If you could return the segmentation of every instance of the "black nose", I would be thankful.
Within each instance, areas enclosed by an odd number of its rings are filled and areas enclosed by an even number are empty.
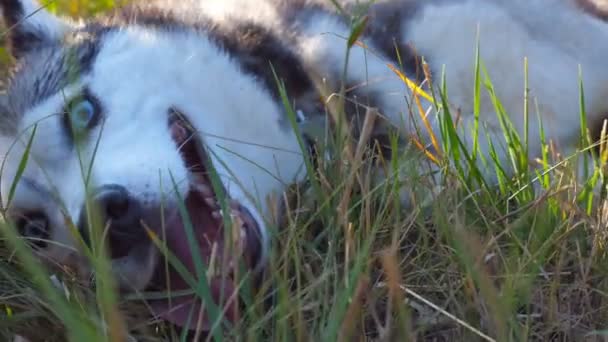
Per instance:
[[[99,188],[94,192],[92,201],[95,211],[87,213],[86,207],[83,207],[79,224],[79,228],[86,242],[90,244],[89,231],[93,228],[99,228],[104,229],[104,235],[107,237],[110,250],[110,258],[117,258],[126,256],[134,245],[145,237],[145,231],[140,223],[142,212],[141,206],[138,200],[133,197],[123,186],[111,184],[103,186]],[[100,222],[96,226],[89,224],[88,217],[98,217]],[[98,213],[98,215],[89,215],[92,213]]]
[[[30,245],[36,249],[42,249],[47,247],[50,236],[50,223],[48,218],[43,211],[29,211],[25,212],[13,213],[10,218],[13,222],[19,234],[27,240]]]

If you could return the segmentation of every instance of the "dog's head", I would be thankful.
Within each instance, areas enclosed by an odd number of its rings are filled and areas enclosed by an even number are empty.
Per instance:
[[[177,24],[178,17],[147,18],[143,15],[87,22],[73,22],[56,17],[29,0],[7,0],[0,3],[9,32],[7,40],[17,62],[4,98],[0,128],[4,167],[1,177],[2,202],[7,214],[21,234],[30,239],[41,256],[58,263],[82,262],[82,248],[69,226],[77,227],[85,242],[91,240],[90,217],[100,217],[104,223],[103,237],[107,243],[117,281],[123,290],[140,290],[153,287],[165,290],[168,279],[173,290],[185,289],[187,281],[175,275],[165,276],[161,253],[150,238],[150,232],[166,243],[167,247],[192,274],[196,274],[192,253],[202,256],[205,263],[213,264],[225,274],[231,274],[239,256],[252,271],[263,265],[268,249],[269,214],[273,211],[271,197],[303,175],[301,150],[269,83],[260,79],[217,39],[206,35],[204,26],[189,29],[187,24]],[[178,323],[188,316],[191,307],[187,305],[181,310],[161,314]],[[210,274],[212,293],[235,284],[219,284],[228,277]],[[226,221],[231,221],[233,240],[227,236]],[[91,215],[86,203],[94,204],[99,215]],[[19,176],[24,154],[28,157],[26,167]],[[174,298],[173,303],[182,304],[182,299]],[[192,230],[195,240],[187,238]],[[260,61],[266,69],[269,61]],[[157,310],[167,309],[160,303]]]

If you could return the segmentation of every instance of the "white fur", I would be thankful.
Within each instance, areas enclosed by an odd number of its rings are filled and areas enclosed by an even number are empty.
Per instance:
[[[231,0],[209,0],[209,1],[200,1],[200,8],[202,12],[220,22],[232,21],[235,18],[247,19],[257,23],[262,23],[266,25],[272,26],[280,21],[279,15],[271,1],[253,1]]]
[[[524,127],[524,61],[527,57],[529,67],[528,78],[530,93],[530,115],[529,128],[532,158],[540,155],[540,142],[538,122],[535,109],[538,105],[547,137],[555,142],[563,149],[574,150],[579,135],[579,65],[582,71],[585,90],[586,109],[591,120],[608,111],[608,82],[608,69],[604,63],[608,54],[608,45],[600,43],[608,40],[608,26],[578,11],[574,6],[561,0],[545,1],[470,1],[448,5],[428,6],[422,15],[404,28],[403,35],[416,46],[417,51],[433,62],[436,70],[445,65],[449,101],[461,110],[465,138],[467,143],[472,144],[471,132],[473,107],[474,65],[476,41],[479,31],[480,57],[489,74],[497,94],[516,129],[522,134]],[[494,143],[502,140],[502,134],[494,109],[487,92],[482,89],[481,119],[488,127],[490,138]],[[484,134],[480,139],[482,152],[487,156],[488,148]],[[507,155],[500,153],[503,163]]]
[[[268,236],[266,222],[271,210],[268,206],[267,198],[303,176],[302,155],[293,131],[280,126],[281,108],[255,79],[243,73],[238,65],[207,41],[194,34],[156,32],[132,26],[107,37],[94,65],[91,75],[81,79],[79,83],[52,97],[27,112],[21,123],[20,131],[40,121],[31,154],[38,167],[27,167],[25,177],[50,181],[61,197],[72,219],[76,222],[84,202],[84,191],[77,154],[67,150],[59,116],[48,117],[48,113],[59,113],[64,105],[64,99],[69,99],[76,90],[85,85],[101,100],[105,110],[105,120],[103,125],[91,132],[91,139],[83,148],[81,158],[86,161],[91,160],[97,137],[101,135],[92,170],[94,185],[119,184],[145,199],[154,200],[150,196],[160,196],[159,185],[163,185],[167,200],[173,199],[171,175],[179,184],[179,192],[186,194],[188,173],[169,133],[168,124],[168,108],[175,107],[184,112],[203,138],[221,178],[231,198],[237,200],[248,209],[262,227],[264,245],[263,252],[267,251]],[[3,174],[3,189],[8,189],[7,181],[13,178],[23,146],[30,134],[25,134],[21,148],[10,153],[14,161],[7,163],[8,168]],[[53,232],[52,240],[68,245],[72,243],[66,231],[59,229]],[[18,203],[36,203],[35,199],[23,191],[17,191]],[[48,252],[54,259],[68,256],[51,247]],[[120,75],[124,86],[116,86],[116,75]]]

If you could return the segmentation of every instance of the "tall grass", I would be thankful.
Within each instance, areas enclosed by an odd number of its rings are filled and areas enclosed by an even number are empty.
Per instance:
[[[522,133],[514,129],[477,52],[475,61],[474,124],[467,133],[475,138],[471,148],[464,143],[453,119],[443,77],[430,95],[415,89],[411,95],[431,98],[442,127],[431,137],[437,153],[425,151],[405,153],[395,135],[391,140],[392,152],[389,160],[378,154],[369,134],[377,116],[372,108],[367,111],[360,137],[333,131],[317,142],[320,149],[316,160],[306,159],[309,182],[292,186],[284,197],[287,206],[283,225],[273,228],[273,244],[267,273],[256,292],[243,280],[241,295],[244,304],[241,319],[233,325],[222,323],[221,307],[207,305],[208,313],[216,323],[208,338],[214,340],[387,340],[421,340],[502,341],[602,339],[608,318],[605,198],[594,189],[605,182],[606,144],[600,144],[600,154],[584,154],[593,145],[588,133],[582,84],[580,89],[581,147],[575,156],[561,156],[547,140],[540,117],[528,96],[521,107],[527,120],[539,120],[540,141],[531,141],[527,125]],[[95,289],[76,282],[68,270],[52,270],[61,283],[52,280],[50,271],[40,266],[26,244],[9,224],[3,223],[0,271],[0,339],[9,341],[16,333],[38,340],[109,341],[127,340],[126,334],[141,341],[185,340],[189,337],[159,322],[151,322],[145,302],[152,294],[134,294],[119,298],[112,292],[108,263],[98,238],[89,255],[98,274]],[[490,156],[479,154],[479,143],[488,137],[479,118],[481,93],[488,93],[503,131],[502,141],[490,140]],[[433,185],[411,170],[431,159],[440,171],[441,196],[429,202],[413,201],[413,207],[403,208],[400,191],[408,188],[414,195],[435,193]],[[204,264],[197,260],[196,275],[189,274],[163,247],[159,237],[151,234],[172,265],[182,274],[197,295],[211,303]],[[63,2],[57,2],[52,9],[78,15],[110,7],[114,2]],[[283,102],[294,129],[299,130],[287,91],[280,80],[288,75],[276,75]],[[587,157],[592,172],[579,185],[574,159]],[[529,144],[541,144],[540,168],[530,169]],[[365,20],[353,20],[353,33],[345,45],[345,53],[354,44]],[[331,118],[344,118],[343,106],[328,109]],[[486,168],[494,170],[495,183],[483,177]],[[19,169],[23,170],[30,161],[27,147]],[[376,182],[375,173],[380,167],[386,176],[382,182]],[[507,159],[501,163],[498,150],[506,146]],[[425,109],[413,105],[412,112]],[[411,146],[425,146],[414,141]]]

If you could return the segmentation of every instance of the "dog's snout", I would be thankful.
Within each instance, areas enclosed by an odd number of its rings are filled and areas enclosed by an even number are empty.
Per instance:
[[[113,258],[118,258],[128,255],[132,247],[145,238],[145,232],[140,222],[142,219],[142,208],[140,202],[134,197],[130,193],[127,189],[122,186],[113,184],[103,186],[97,189],[93,195],[93,202],[99,212],[99,216],[102,229],[108,229],[104,234],[107,237],[110,250],[110,256]],[[89,232],[91,228],[87,219],[88,216],[85,208],[83,208],[79,225],[81,231],[85,237],[85,241],[90,243]]]
[[[107,185],[100,188],[96,193],[94,198],[96,203],[98,204],[102,214],[106,220],[111,220],[113,225],[122,226],[124,225],[129,226],[137,223],[140,212],[138,203],[132,197],[126,189],[119,185]]]
[[[13,215],[12,219],[19,234],[27,240],[34,248],[41,249],[47,247],[50,236],[50,223],[46,214],[41,211],[31,211],[29,212],[24,212]]]

